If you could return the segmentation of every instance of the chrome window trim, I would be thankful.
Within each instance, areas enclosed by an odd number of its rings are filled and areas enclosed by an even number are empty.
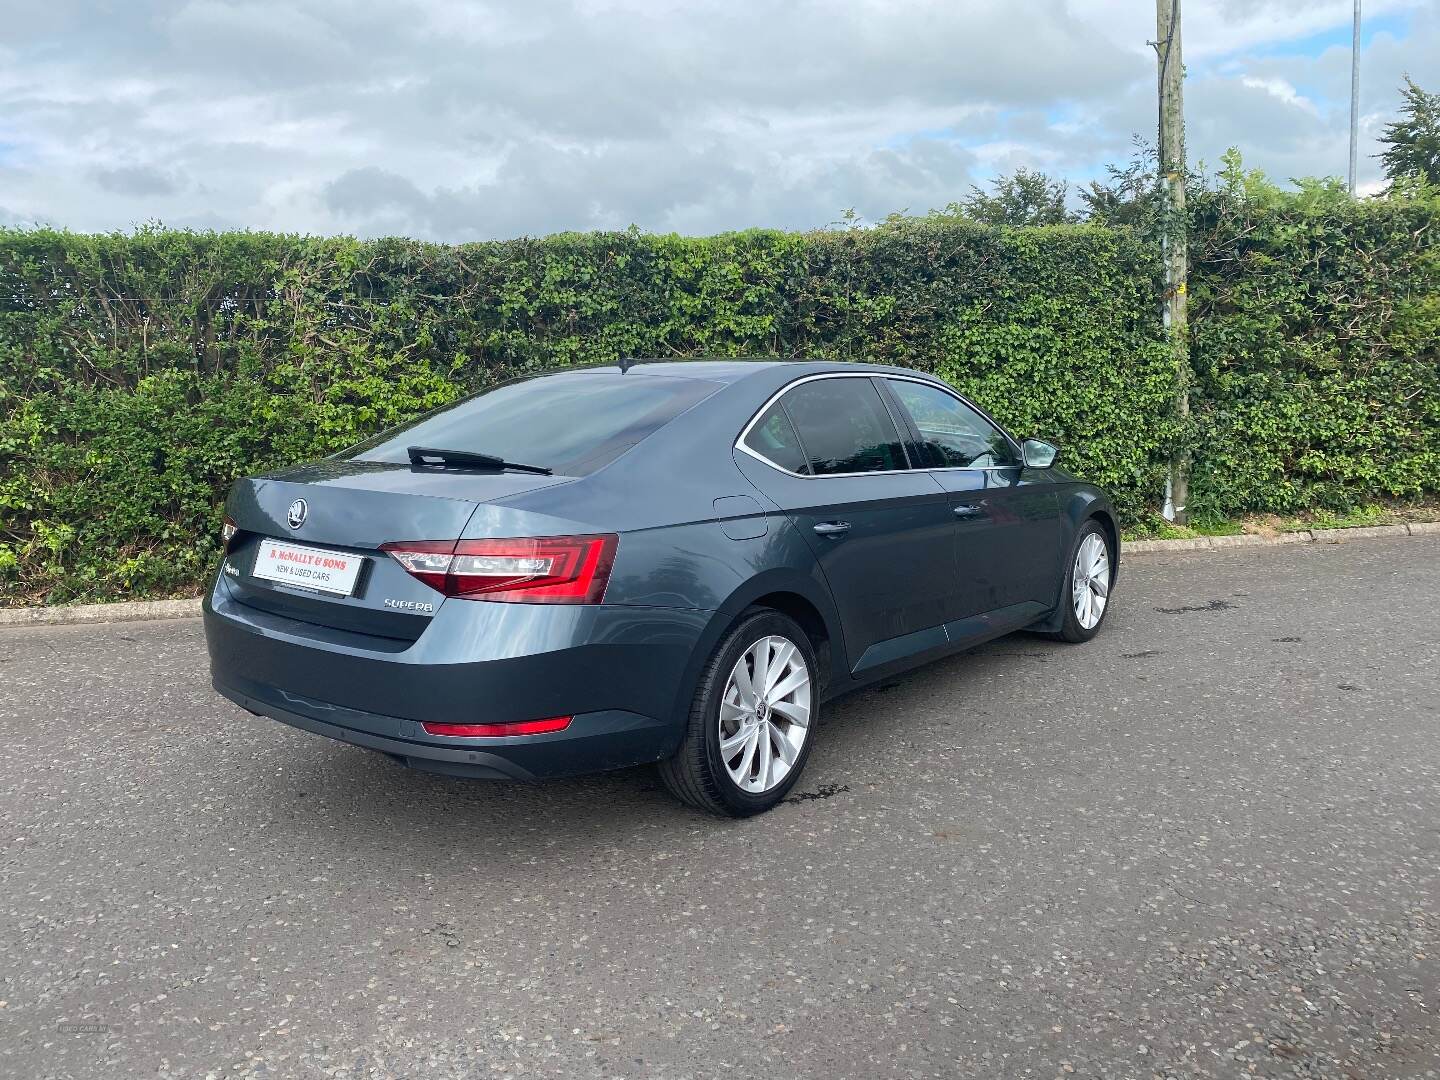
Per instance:
[[[863,476],[878,476],[916,472],[994,471],[1023,468],[1023,453],[1018,442],[986,413],[946,384],[914,376],[879,372],[858,372],[824,372],[800,377],[786,384],[769,397],[755,412],[738,435],[733,448],[786,475],[805,480],[817,480]],[[843,379],[847,378],[888,379],[911,382],[941,390],[974,411],[1003,435],[1021,460],[1019,464],[999,466],[958,466],[931,468],[913,466],[902,469],[819,474],[800,474],[785,468],[746,445],[745,440],[760,418],[782,397],[792,389],[805,383],[827,379]],[[907,434],[899,431],[897,422],[897,433],[904,444]],[[882,396],[882,402],[889,412],[889,405]]]

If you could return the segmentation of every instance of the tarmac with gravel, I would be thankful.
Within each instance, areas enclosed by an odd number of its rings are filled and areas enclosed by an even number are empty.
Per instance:
[[[246,715],[210,691],[199,621],[5,628],[0,640],[0,1077],[295,1077],[1440,1077],[1440,536],[1138,557],[1126,562],[1106,632],[1083,647],[1017,635],[828,705],[808,770],[790,803],[748,822],[709,819],[670,802],[648,769],[537,785],[474,783],[413,773],[381,757]]]

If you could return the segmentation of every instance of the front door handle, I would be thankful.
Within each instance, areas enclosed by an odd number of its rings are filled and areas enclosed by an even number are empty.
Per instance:
[[[839,521],[835,522],[822,522],[813,526],[813,531],[822,536],[834,538],[841,537],[849,531],[851,526],[848,522]]]
[[[981,515],[985,512],[983,506],[965,504],[953,507],[953,512],[956,517],[963,518],[973,517]]]

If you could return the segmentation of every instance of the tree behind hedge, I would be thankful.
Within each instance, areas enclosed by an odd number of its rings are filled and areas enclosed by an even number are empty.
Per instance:
[[[1378,140],[1384,148],[1380,155],[1387,177],[1393,181],[1420,180],[1431,185],[1440,185],[1440,93],[1426,93],[1407,75],[1401,92],[1404,103],[1396,120],[1387,125]]]

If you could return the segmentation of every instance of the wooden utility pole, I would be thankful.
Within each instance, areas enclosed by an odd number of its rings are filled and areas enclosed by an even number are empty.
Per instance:
[[[1173,352],[1176,376],[1176,412],[1183,428],[1188,426],[1190,372],[1187,305],[1188,254],[1187,248],[1183,90],[1184,75],[1181,42],[1181,0],[1156,0],[1159,110],[1158,161],[1162,192],[1162,241],[1166,275],[1164,322]],[[1190,465],[1189,451],[1183,447],[1172,456],[1163,515],[1176,524],[1186,524]]]
[[[1361,42],[1361,0],[1354,0],[1352,37],[1351,94],[1349,146],[1348,190],[1351,196],[1355,196],[1358,149],[1359,69]]]

